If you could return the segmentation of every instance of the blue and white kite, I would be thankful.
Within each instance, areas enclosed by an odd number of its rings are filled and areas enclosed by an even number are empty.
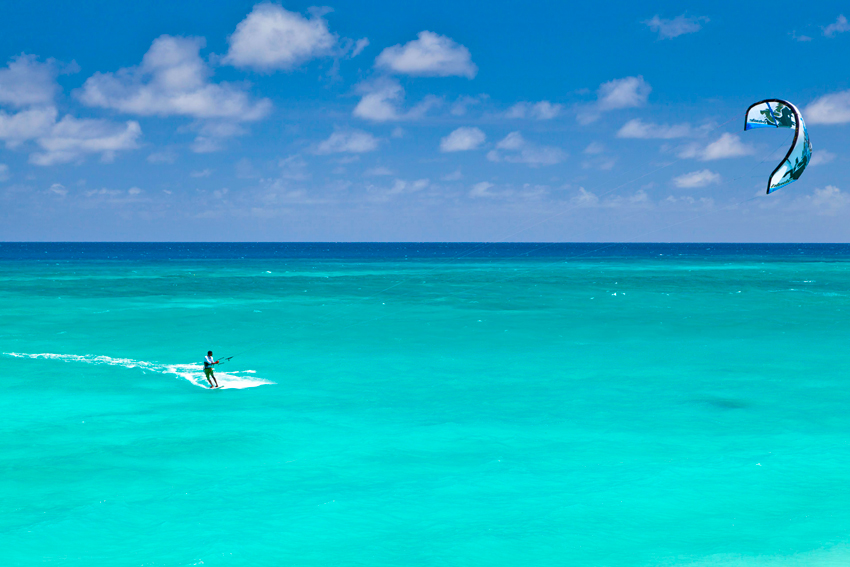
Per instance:
[[[768,99],[753,104],[747,110],[745,118],[745,130],[757,128],[789,128],[794,129],[794,140],[785,157],[773,171],[768,181],[767,192],[768,194],[791,183],[799,178],[811,160],[812,149],[805,123],[799,110],[789,102],[777,99]]]

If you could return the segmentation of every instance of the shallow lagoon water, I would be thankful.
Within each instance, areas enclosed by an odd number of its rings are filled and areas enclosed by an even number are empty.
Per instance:
[[[847,336],[850,305],[850,245],[148,244],[6,244],[0,244],[0,361],[4,383],[0,398],[0,560],[3,565],[611,565],[845,565],[850,563],[850,427]],[[208,349],[234,359],[219,368],[223,390],[205,390],[200,361]]]

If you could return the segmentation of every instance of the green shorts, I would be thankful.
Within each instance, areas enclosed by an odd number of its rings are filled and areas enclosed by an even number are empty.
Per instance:
[[[204,371],[205,374],[207,378],[213,377],[214,379],[215,377],[213,368],[205,368]]]

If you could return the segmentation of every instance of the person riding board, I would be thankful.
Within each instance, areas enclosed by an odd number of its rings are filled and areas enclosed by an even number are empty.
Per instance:
[[[216,379],[214,373],[214,365],[218,364],[221,362],[213,359],[213,351],[208,351],[207,355],[204,360],[204,371],[206,378],[210,384],[210,389],[219,387]]]

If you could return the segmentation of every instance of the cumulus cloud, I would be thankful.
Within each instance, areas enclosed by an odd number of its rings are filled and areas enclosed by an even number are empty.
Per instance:
[[[484,143],[486,139],[485,133],[476,127],[462,127],[453,131],[447,136],[442,138],[440,144],[440,152],[452,152],[472,150],[476,149]]]
[[[694,33],[700,31],[703,23],[709,22],[709,18],[705,17],[689,17],[684,14],[671,19],[667,19],[661,18],[657,15],[650,19],[643,22],[654,32],[658,32],[658,39],[671,39],[682,35]]]
[[[648,123],[638,119],[632,119],[619,129],[616,135],[619,138],[652,139],[671,139],[689,136],[692,132],[689,123],[684,123],[671,125]]]
[[[361,95],[361,99],[352,111],[354,116],[372,121],[381,122],[418,119],[422,117],[432,108],[440,104],[441,100],[432,96],[426,97],[411,109],[404,112],[401,107],[405,94],[403,87],[396,80],[383,78],[370,83],[364,83],[358,86],[357,90]]]
[[[392,188],[386,193],[389,195],[393,195],[405,193],[411,193],[420,191],[428,187],[430,183],[430,179],[421,179],[413,182],[409,182],[400,179],[396,179]]]
[[[6,181],[10,178],[9,168],[7,164],[0,164],[0,182]]]
[[[210,68],[200,56],[199,51],[205,44],[204,38],[188,38],[163,35],[155,40],[139,66],[122,69],[116,73],[94,73],[76,93],[80,101],[89,106],[113,109],[121,112],[146,116],[186,116],[201,119],[224,119],[236,121],[251,121],[260,119],[268,114],[272,103],[267,99],[253,100],[243,87],[227,83],[212,83],[208,81],[212,73]]]
[[[54,106],[39,108],[33,108],[10,114],[0,110],[0,140],[4,140],[8,148],[13,148],[25,141],[35,139],[49,134],[55,124],[58,113]]]
[[[550,120],[560,115],[563,109],[562,104],[553,104],[548,101],[541,101],[537,103],[521,102],[514,105],[505,113],[505,117],[518,119],[529,118],[540,120]]]
[[[235,31],[228,39],[229,49],[222,62],[241,68],[249,68],[260,71],[289,70],[311,59],[331,54],[338,41],[337,36],[329,31],[327,23],[319,13],[314,13],[312,18],[307,18],[298,13],[289,11],[277,4],[264,2],[256,5],[248,16],[238,24]],[[359,42],[355,47],[355,55],[368,45],[367,39],[364,43]]]
[[[354,116],[380,122],[400,119],[399,106],[404,97],[404,89],[397,81],[389,80],[381,80],[374,83],[361,85],[357,88],[363,96],[353,111]]]
[[[38,138],[37,142],[44,151],[30,154],[29,163],[42,166],[78,161],[88,154],[100,154],[103,161],[108,162],[112,161],[117,151],[134,149],[138,147],[137,140],[141,134],[141,128],[137,122],[129,121],[122,125],[103,120],[77,119],[66,115],[62,120],[55,124],[47,135]]]
[[[214,172],[210,169],[203,169],[205,170],[190,171],[190,176],[194,178],[203,178],[208,177]]]
[[[850,122],[850,90],[842,91],[822,96],[807,106],[805,114],[806,122],[810,124],[842,124]]]
[[[720,138],[704,147],[694,144],[688,146],[681,150],[678,154],[680,158],[695,158],[704,161],[740,157],[753,154],[755,150],[752,146],[743,143],[738,136],[730,133],[723,133]]]
[[[721,178],[719,174],[712,172],[705,168],[704,170],[696,171],[679,176],[673,179],[673,182],[676,187],[683,188],[695,188],[704,187],[711,184],[716,184],[720,182]]]
[[[379,146],[379,140],[370,133],[359,130],[335,131],[329,138],[319,143],[316,149],[316,154],[347,153],[362,153],[374,151]]]
[[[598,108],[604,111],[618,109],[638,107],[643,106],[646,102],[651,91],[651,86],[640,76],[613,80],[601,85],[598,91]]]
[[[839,15],[836,21],[823,28],[823,35],[827,37],[833,37],[839,33],[850,31],[850,24],[844,15]]]
[[[519,132],[511,132],[497,144],[495,149],[488,152],[487,159],[494,162],[522,163],[534,167],[557,164],[564,161],[567,157],[565,152],[557,147],[536,145],[525,140]]]
[[[619,109],[639,107],[645,105],[652,88],[641,76],[636,76],[613,80],[602,84],[597,91],[597,101],[592,104],[578,107],[577,118],[581,124],[588,124],[598,119],[601,113]]]
[[[472,62],[470,53],[468,49],[449,38],[429,31],[423,31],[418,34],[418,38],[403,45],[399,44],[384,49],[376,59],[375,66],[380,69],[395,73],[417,76],[461,76],[470,79],[474,78],[477,73],[477,66]]]
[[[826,150],[818,150],[813,152],[812,160],[809,165],[813,166],[817,166],[829,163],[835,159],[836,155],[833,153]]]
[[[5,68],[0,68],[0,103],[15,107],[38,106],[52,105],[54,98],[58,91],[56,80],[58,69],[55,61],[39,62],[36,56],[23,54],[12,59]]]

